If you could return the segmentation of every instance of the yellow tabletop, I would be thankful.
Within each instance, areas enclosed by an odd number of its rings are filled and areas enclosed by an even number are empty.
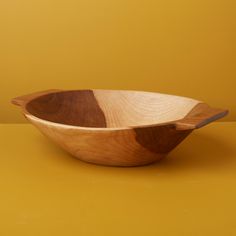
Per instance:
[[[0,185],[1,191],[0,200],[0,236],[7,236],[18,235],[31,236],[73,235],[106,236],[127,235],[131,236],[176,235],[185,236],[236,235],[236,122],[224,122],[213,124],[195,131],[164,160],[150,166],[129,168],[121,168],[98,166],[82,162],[72,157],[43,136],[30,124],[0,125]]]

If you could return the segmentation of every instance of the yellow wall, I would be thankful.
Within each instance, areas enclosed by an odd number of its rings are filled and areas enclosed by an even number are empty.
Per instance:
[[[13,97],[44,89],[55,88],[73,89],[78,88],[104,88],[148,90],[187,96],[205,101],[214,106],[229,108],[231,112],[227,119],[232,120],[236,118],[236,108],[234,103],[236,96],[236,0],[141,0],[14,0],[2,0],[0,6],[0,122],[24,122],[24,118],[20,114],[16,108],[9,104],[9,100]]]

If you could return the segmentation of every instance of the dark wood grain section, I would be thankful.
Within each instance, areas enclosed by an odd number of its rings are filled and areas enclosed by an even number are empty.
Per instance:
[[[136,141],[141,145],[150,151],[155,153],[159,153],[166,154],[168,153],[174,148],[191,133],[192,130],[184,130],[180,131],[175,129],[175,125],[167,125],[163,126],[150,127],[142,128],[135,128],[134,130],[136,134]]]
[[[77,91],[68,91],[48,94],[37,98],[29,102],[26,106],[26,110],[33,115],[37,117],[45,120],[63,124],[78,126],[87,127],[106,127],[106,121],[105,116],[98,103],[94,95],[92,90],[79,90]]]

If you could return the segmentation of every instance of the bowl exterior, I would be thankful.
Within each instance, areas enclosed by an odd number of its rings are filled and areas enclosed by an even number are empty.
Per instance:
[[[191,133],[191,130],[177,130],[173,125],[169,125],[128,129],[123,129],[119,130],[115,129],[89,129],[71,126],[61,125],[36,118],[30,115],[26,115],[26,118],[42,132],[46,136],[52,140],[68,152],[80,160],[97,164],[113,166],[137,166],[150,164],[163,158],[185,138]]]

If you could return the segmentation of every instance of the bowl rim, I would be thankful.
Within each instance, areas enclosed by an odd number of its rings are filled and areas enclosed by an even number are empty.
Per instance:
[[[24,114],[27,119],[35,120],[39,122],[44,123],[58,127],[68,129],[74,129],[92,131],[104,131],[104,132],[108,131],[131,130],[135,129],[148,128],[162,126],[174,127],[179,130],[182,130],[199,128],[213,121],[221,118],[228,114],[228,110],[224,109],[212,108],[206,103],[196,99],[189,97],[166,93],[162,93],[153,91],[146,91],[123,89],[93,89],[69,89],[65,90],[61,89],[53,89],[22,96],[23,97],[18,97],[11,100],[13,104],[18,105],[21,107]],[[152,123],[148,124],[130,126],[110,127],[90,127],[74,125],[60,123],[43,119],[32,114],[27,110],[27,105],[34,100],[38,98],[49,94],[70,92],[71,91],[119,91],[134,92],[160,94],[175,97],[185,98],[185,99],[194,101],[196,102],[195,106],[186,113],[185,116],[180,119],[176,119],[165,122]],[[207,111],[207,113],[212,112],[217,113],[213,115],[211,114],[205,114],[203,113],[205,117],[202,117],[205,119],[203,123],[196,124],[192,124],[187,121],[187,123],[183,122],[188,116],[198,105],[203,106],[203,110]],[[19,102],[17,101],[19,98]]]
[[[24,104],[23,109],[27,118],[31,117],[30,118],[42,123],[46,123],[49,125],[51,125],[63,128],[70,128],[82,130],[95,131],[112,131],[125,130],[129,130],[143,128],[148,128],[160,126],[165,126],[169,125],[174,127],[176,122],[177,122],[182,119],[176,119],[165,122],[152,123],[148,124],[140,125],[129,126],[111,127],[92,127],[73,125],[56,122],[43,119],[32,114],[27,110],[27,105],[34,100],[38,99],[37,98],[45,96],[49,94],[60,93],[72,92],[81,91],[88,91],[86,90],[95,91],[117,91],[134,92],[151,94],[158,94],[170,96],[175,97],[179,97],[191,100],[196,102],[196,104],[200,103],[204,103],[200,101],[199,100],[184,96],[181,96],[173,94],[163,93],[151,91],[146,91],[123,89],[69,89],[67,90],[58,90],[53,92],[53,91],[31,99]]]
[[[32,119],[37,121],[41,123],[43,123],[54,126],[62,128],[66,128],[83,130],[94,131],[110,131],[129,130],[145,128],[148,128],[160,126],[167,126],[167,125],[175,127],[175,123],[181,119],[170,121],[169,122],[155,123],[144,125],[133,126],[115,127],[91,127],[81,126],[77,126],[66,124],[50,121],[42,119],[29,113],[28,113],[24,115],[28,118],[26,119]]]

